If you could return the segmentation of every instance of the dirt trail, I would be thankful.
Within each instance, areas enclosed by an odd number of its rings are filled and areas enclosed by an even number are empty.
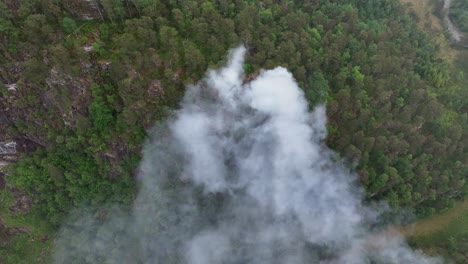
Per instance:
[[[444,20],[446,21],[448,28],[449,32],[450,32],[452,37],[455,42],[460,42],[462,39],[464,35],[464,34],[451,20],[449,16],[449,13],[451,5],[452,0],[445,0],[444,3],[443,11],[442,11],[444,15]]]
[[[436,41],[440,48],[439,51],[439,55],[444,59],[450,62],[454,62],[459,55],[457,50],[452,48],[450,42],[446,37],[444,33],[444,28],[442,19],[439,18],[434,15],[433,10],[434,6],[429,1],[425,0],[399,0],[406,5],[418,16],[419,20],[418,24],[419,28],[427,33]]]

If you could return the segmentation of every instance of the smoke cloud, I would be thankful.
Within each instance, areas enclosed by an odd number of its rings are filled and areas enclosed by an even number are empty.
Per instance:
[[[231,51],[226,67],[208,72],[205,79],[188,88],[180,110],[167,122],[155,126],[145,147],[140,170],[140,191],[130,213],[114,208],[105,209],[105,216],[79,211],[72,215],[56,240],[55,263],[181,263],[194,264],[221,263],[225,264],[252,263],[440,263],[440,260],[427,257],[409,248],[401,236],[392,232],[372,231],[370,227],[377,225],[378,211],[362,203],[362,191],[357,187],[355,175],[339,162],[339,158],[325,146],[326,128],[325,106],[319,105],[310,112],[303,93],[290,73],[282,67],[263,71],[251,82],[244,83],[243,67],[245,49],[240,47]]]

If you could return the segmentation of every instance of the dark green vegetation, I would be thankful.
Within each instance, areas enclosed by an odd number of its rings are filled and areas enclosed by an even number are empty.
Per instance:
[[[457,202],[453,208],[440,214],[416,224],[414,234],[409,236],[410,245],[421,248],[427,253],[435,255],[441,255],[454,263],[460,264],[468,262],[468,200],[465,199],[463,202]],[[459,56],[454,65],[465,72],[464,76],[460,75],[452,80],[457,83],[458,87],[465,87],[468,82],[466,74],[468,71],[468,51],[459,48]],[[422,232],[418,232],[419,228]]]
[[[420,217],[429,216],[438,210],[445,210],[467,194],[467,157],[467,65],[449,65],[437,57],[437,47],[426,34],[418,30],[414,20],[397,0],[260,1],[163,1],[127,0],[101,1],[101,8],[91,9],[77,0],[61,1],[44,0],[24,1],[1,0],[0,8],[0,79],[3,84],[16,84],[16,90],[0,85],[0,114],[7,117],[9,137],[27,140],[37,148],[10,168],[9,184],[27,191],[34,199],[34,205],[28,215],[2,216],[7,226],[29,225],[39,229],[12,237],[7,231],[0,235],[14,241],[0,246],[1,261],[16,263],[22,253],[17,247],[26,247],[22,241],[34,239],[34,247],[49,246],[42,239],[56,228],[70,209],[81,205],[98,206],[105,203],[129,204],[136,193],[134,178],[140,150],[146,132],[156,121],[164,119],[178,105],[187,84],[199,80],[207,68],[221,65],[228,49],[244,43],[248,49],[246,71],[254,76],[259,69],[281,65],[289,69],[304,89],[311,104],[326,102],[328,106],[329,130],[328,145],[339,152],[351,166],[357,166],[360,182],[365,186],[368,199],[386,199],[397,212],[399,208],[414,208]],[[83,20],[86,14],[94,15],[94,20]],[[6,215],[10,210],[6,204],[2,211]]]
[[[465,32],[468,32],[468,0],[453,0],[453,2],[450,11],[450,16],[460,29]]]

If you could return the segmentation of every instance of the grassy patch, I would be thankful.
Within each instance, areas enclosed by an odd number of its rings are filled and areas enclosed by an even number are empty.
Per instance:
[[[0,194],[0,221],[3,225],[0,229],[2,236],[0,236],[0,263],[36,263],[40,264],[49,262],[52,245],[52,240],[53,228],[45,221],[43,216],[34,208],[25,214],[12,215],[8,209],[15,201],[8,190],[3,190]]]
[[[465,230],[465,228],[468,233],[468,200],[456,204],[457,205],[446,212],[442,214],[439,214],[431,218],[422,220],[413,225],[402,228],[401,231],[404,235],[416,238],[429,238],[434,235],[440,236],[440,234],[452,234],[457,228],[461,228],[461,230]],[[465,225],[464,227],[456,227],[460,224]]]
[[[0,247],[0,263],[6,263],[4,264],[13,263],[17,264],[24,263],[26,264],[35,263],[39,264],[44,263],[48,263],[50,259],[50,254],[52,246],[52,240],[43,241],[39,239],[28,233],[23,233],[25,234],[16,235],[10,243],[4,247]]]
[[[408,236],[410,244],[415,247],[423,249],[427,254],[444,256],[448,260],[453,261],[456,263],[467,263],[468,259],[468,255],[466,250],[468,247],[468,200],[460,202],[453,208],[447,211],[446,213],[437,215],[429,219],[423,220],[410,227],[406,227],[402,229],[402,233]]]

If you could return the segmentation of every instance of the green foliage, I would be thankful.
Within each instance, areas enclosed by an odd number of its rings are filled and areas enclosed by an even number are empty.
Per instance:
[[[103,58],[107,57],[108,53],[107,49],[105,48],[105,44],[102,40],[98,39],[92,45],[94,53],[95,52],[101,56],[99,57],[103,57]]]
[[[43,215],[53,224],[58,225],[63,219],[67,211],[73,206],[88,205],[98,205],[101,203],[113,201],[120,203],[127,203],[132,195],[134,182],[128,180],[129,175],[123,177],[117,181],[104,177],[103,173],[98,166],[98,160],[94,157],[87,155],[80,154],[79,152],[61,148],[54,151],[42,152],[38,152],[28,158],[23,159],[12,168],[15,172],[15,176],[8,179],[12,184],[27,190],[34,195],[35,200]]]
[[[50,261],[49,256],[51,252],[52,246],[52,241],[46,241],[42,242],[39,238],[35,238],[30,235],[26,234],[21,234],[15,236],[12,241],[10,241],[8,245],[4,247],[0,247],[0,261],[3,263],[14,263],[21,264],[38,263],[36,264],[49,263]],[[31,239],[38,239],[37,241]]]
[[[62,19],[61,25],[65,33],[70,34],[74,32],[77,28],[77,24],[76,23],[72,18],[66,17]]]
[[[112,100],[113,96],[107,96],[107,94],[111,92],[112,88],[111,86],[107,84],[102,87],[93,83],[91,89],[94,100],[89,107],[89,111],[90,117],[95,128],[102,133],[107,132],[111,129],[115,122],[114,113],[115,112],[110,103],[108,99]]]
[[[259,16],[262,22],[264,23],[268,23],[273,21],[273,14],[271,10],[272,9],[263,9],[259,11]]]
[[[9,208],[15,203],[15,199],[8,189],[0,191],[0,213],[2,217],[2,226],[0,226],[0,263],[49,263],[50,254],[52,246],[52,240],[49,239],[53,234],[55,230],[51,229],[50,226],[38,210],[33,209],[26,214],[18,213],[14,215],[10,215]]]
[[[113,111],[112,107],[111,107],[103,102],[94,101],[90,106],[89,109],[90,115],[94,126],[100,131],[104,131],[110,129],[111,127],[114,123]]]

